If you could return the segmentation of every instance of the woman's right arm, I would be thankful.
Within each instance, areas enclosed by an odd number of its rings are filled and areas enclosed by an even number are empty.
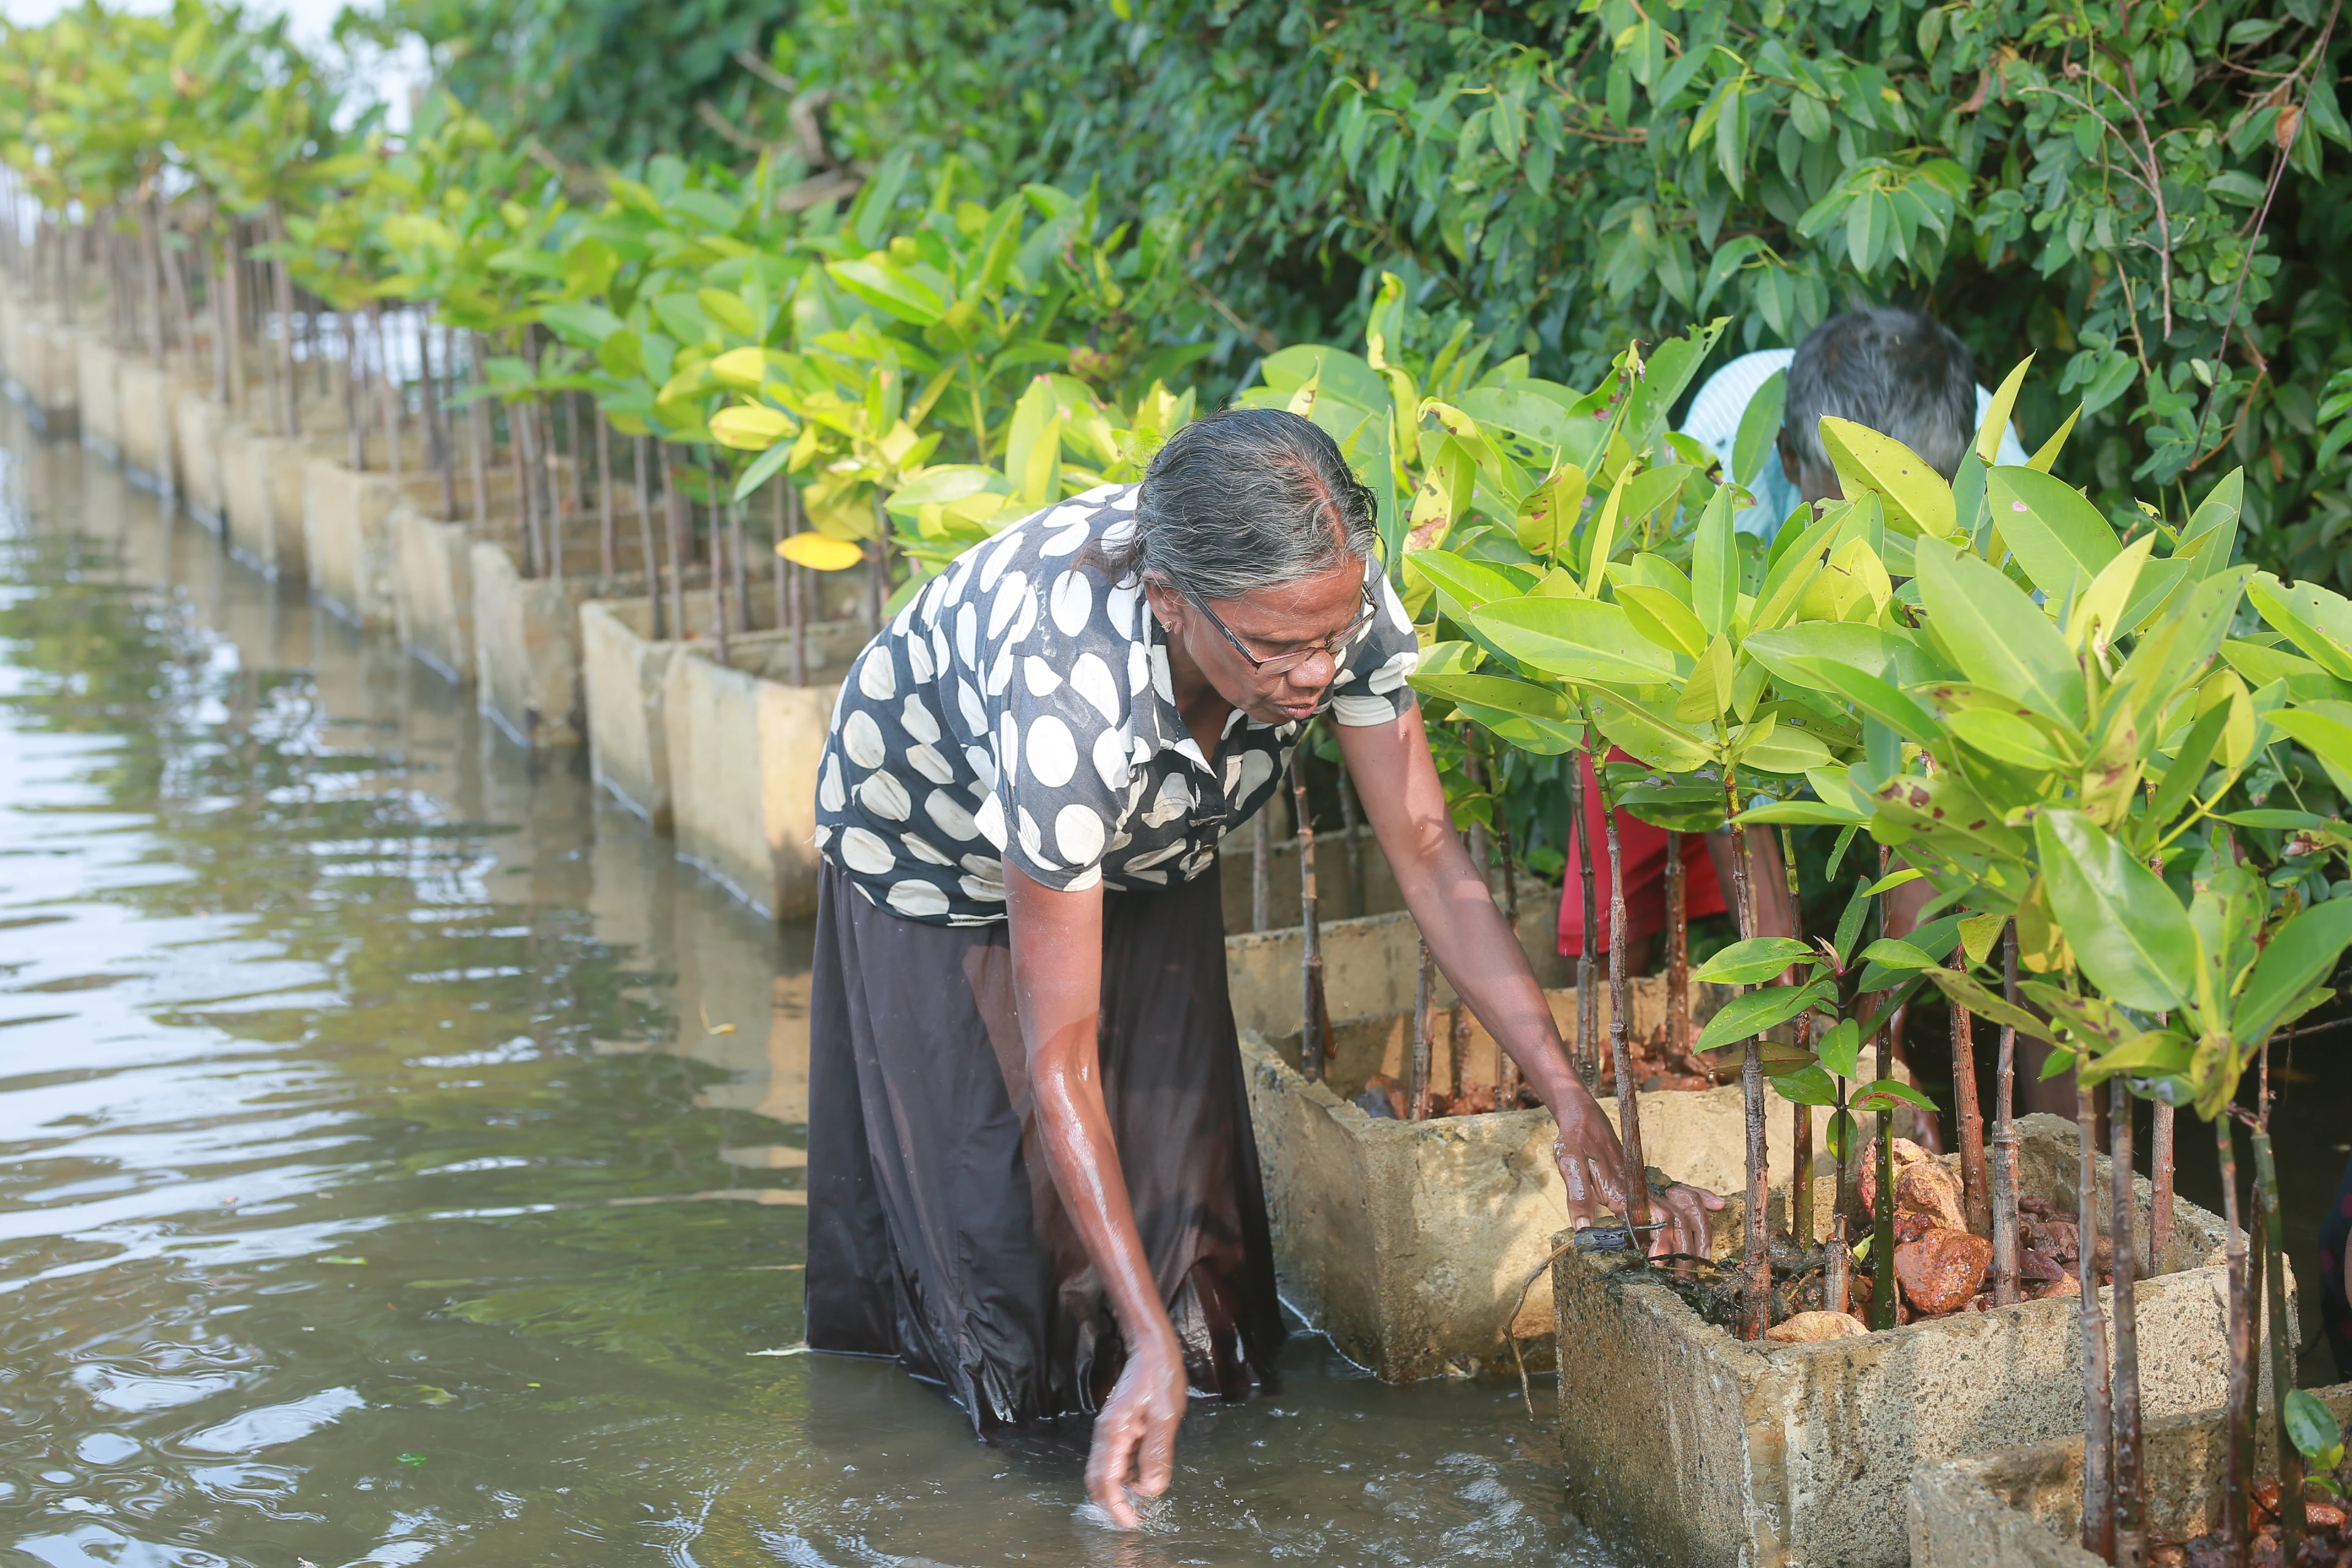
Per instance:
[[[1150,1497],[1164,1492],[1171,1476],[1173,1446],[1189,1392],[1183,1358],[1138,1231],[1103,1096],[1097,1041],[1101,984],[1103,892],[1099,885],[1080,893],[1047,889],[1008,862],[1004,865],[1014,991],[1039,1131],[1056,1190],[1106,1289],[1127,1343],[1128,1362],[1096,1422],[1087,1471],[1088,1495],[1121,1529],[1139,1522],[1127,1489]]]

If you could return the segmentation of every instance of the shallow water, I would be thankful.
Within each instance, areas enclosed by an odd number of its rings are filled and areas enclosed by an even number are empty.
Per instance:
[[[74,447],[34,442],[12,410],[0,414],[0,1562],[28,1564],[786,1564],[1609,1563],[1612,1554],[1560,1518],[1550,1444],[1500,1383],[1381,1387],[1307,1335],[1293,1340],[1277,1396],[1187,1420],[1176,1488],[1139,1536],[1101,1530],[1081,1510],[1082,1429],[983,1447],[940,1395],[885,1364],[785,1354],[800,1338],[806,932],[772,931],[671,857],[643,825],[595,795],[577,762],[532,759],[488,729],[439,679],[226,560],[215,538]]]

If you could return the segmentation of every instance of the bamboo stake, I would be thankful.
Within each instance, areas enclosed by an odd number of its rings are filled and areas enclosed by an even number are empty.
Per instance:
[[[1999,1035],[1991,1179],[1993,1191],[1991,1215],[1995,1305],[2013,1305],[2020,1300],[2017,1165],[2019,1141],[2012,1120],[2015,1028],[2004,1024]],[[2003,930],[2004,997],[2014,1006],[2018,1002],[2016,932],[2012,921]]]
[[[1991,1237],[1991,1199],[1986,1158],[1985,1137],[1976,1073],[1971,1015],[1964,1005],[1955,999],[1949,1003],[1954,1092],[1966,1220],[1971,1234]],[[1964,945],[1956,943],[1949,966],[1964,973],[1969,964]]]
[[[1598,998],[1593,952],[1599,938],[1593,858],[1589,816],[1585,808],[1585,778],[1591,775],[1598,794],[1597,770],[1592,767],[1590,727],[1585,730],[1585,744],[1570,770],[1570,809],[1581,888],[1582,936],[1576,970],[1578,1016],[1576,1051],[1577,1066],[1589,1092],[1598,1093],[1599,1068]]]
[[[730,583],[735,630],[747,634],[751,630],[748,595],[748,571],[745,561],[745,540],[742,505],[730,498],[724,503],[730,556]]]
[[[403,483],[404,468],[395,376],[392,363],[390,331],[381,306],[374,306],[370,310],[377,358],[377,382],[383,423],[387,445],[387,472],[396,490]]]
[[[514,482],[526,556],[527,574],[535,579],[546,575],[544,555],[534,492],[529,481],[528,440],[520,404],[506,404],[508,421],[508,452]]]
[[[1687,876],[1684,834],[1669,832],[1665,867],[1666,920],[1666,1029],[1670,1053],[1678,1059],[1687,1059],[1694,1037],[1690,1010]]]
[[[2265,1248],[2266,1275],[2279,1487],[2280,1563],[2292,1565],[2297,1562],[2305,1522],[2304,1460],[2287,1427],[2284,1413],[2285,1395],[2297,1386],[2296,1344],[2286,1329],[2288,1321],[2284,1248],[2273,1245]],[[2252,1132],[2260,1208],[2265,1235],[2284,1235],[2273,1151],[2268,1129],[2268,1106],[2265,1095],[2263,1117]]]
[[[1350,772],[1343,756],[1338,763],[1338,790],[1341,813],[1349,880],[1349,915],[1359,918],[1364,911],[1365,898],[1363,868],[1360,832],[1360,810]]]
[[[2084,1549],[2106,1562],[2115,1563],[2114,1447],[2106,1333],[2098,1301],[2099,1286],[2095,1255],[2097,1202],[2095,1165],[2096,1110],[2093,1089],[2077,1082],[2078,1162],[2078,1316],[2085,1405],[2085,1444],[2082,1500],[2081,1542]]]
[[[1407,1099],[1408,1119],[1415,1121],[1427,1119],[1433,1050],[1434,963],[1425,938],[1419,942],[1412,1042],[1408,1074]]]
[[[1746,1207],[1741,1272],[1745,1279],[1741,1337],[1759,1341],[1769,1325],[1769,1268],[1767,1211],[1769,1197],[1769,1162],[1766,1150],[1764,1077],[1759,1039],[1751,1035],[1744,1045],[1742,1079],[1745,1128]],[[1739,810],[1735,770],[1726,765],[1722,779],[1727,822],[1730,826],[1738,924],[1743,941],[1756,934],[1747,833],[1738,826]],[[1881,1247],[1879,1266],[1882,1279],[1892,1279]]]
[[[2240,1222],[2234,1133],[2230,1110],[2226,1107],[2213,1121],[2225,1231],[2225,1269],[2227,1280],[2228,1374],[2226,1405],[2228,1438],[2227,1474],[2221,1495],[2221,1538],[2225,1563],[2244,1563],[2250,1538],[2249,1503],[2253,1459],[2251,1444],[2254,1401],[2252,1339],[2247,1287],[2248,1237]]]
[[[1496,759],[1489,754],[1485,764],[1495,805],[1496,837],[1504,883],[1504,910],[1507,922],[1517,940],[1519,916],[1516,858],[1507,814],[1503,805],[1500,783],[1496,780]],[[1496,1045],[1496,1076],[1495,1089],[1495,1110],[1517,1109],[1523,1079],[1517,1063],[1497,1040]]]
[[[581,395],[575,392],[563,392],[557,395],[562,415],[564,447],[571,463],[569,475],[570,513],[576,516],[585,511],[585,465],[583,459],[583,443],[580,431],[579,403]]]
[[[421,371],[420,382],[427,431],[429,466],[437,477],[442,517],[448,520],[456,516],[454,460],[431,346],[430,322],[420,324],[417,339]],[[445,339],[443,370],[448,356]]]
[[[702,455],[702,473],[707,487],[704,510],[709,556],[709,597],[717,658],[721,667],[730,665],[730,626],[726,601],[728,537],[722,522],[711,459],[706,447]]]
[[[1814,1239],[1813,1193],[1813,1164],[1811,1106],[1792,1100],[1791,1187],[1789,1217],[1791,1237],[1800,1250],[1810,1247]],[[1790,909],[1791,937],[1801,942],[1804,939],[1800,879],[1791,830],[1784,825],[1780,831]],[[1810,1009],[1797,1019],[1798,1044],[1801,1049],[1810,1046],[1813,1015]],[[1669,864],[1679,858],[1679,835],[1670,835]],[[1670,982],[1669,1013],[1671,1018],[1673,1003]]]
[[[652,524],[652,442],[648,437],[637,436],[634,447],[634,477],[639,529],[639,542],[647,586],[651,638],[656,642],[667,640],[669,634],[666,626],[662,576]]]
[[[612,476],[608,423],[599,410],[593,413],[598,477],[597,480],[600,537],[600,563],[602,574],[609,580],[618,574],[616,521],[612,492]]]
[[[465,334],[469,385],[476,394],[467,405],[468,461],[473,510],[472,521],[478,528],[486,526],[489,520],[487,467],[494,455],[495,435],[488,398],[480,395],[485,384],[482,370],[481,339],[471,331]]]
[[[2152,1196],[2148,1256],[2144,1261],[2143,1275],[2152,1277],[2168,1270],[2173,1225],[2176,1176],[2176,1108],[2158,1100],[2152,1107],[2151,1150],[2151,1176]]]
[[[667,522],[667,566],[669,580],[670,625],[673,637],[683,641],[690,636],[685,610],[684,579],[691,521],[687,510],[687,501],[678,485],[676,461],[665,454],[661,460]]]
[[[2120,1073],[2109,1080],[2111,1225],[2115,1314],[2112,1384],[2112,1415],[2115,1426],[2113,1469],[2116,1561],[2120,1565],[2138,1564],[2143,1550],[2145,1509],[2140,1387],[2137,1336],[2137,1271],[2134,1225],[2134,1121],[2127,1081]]]
[[[1270,802],[1252,818],[1252,931],[1262,932],[1271,928],[1271,834],[1267,818],[1270,809]]]
[[[166,349],[160,218],[152,195],[133,211],[139,239],[139,254],[147,309],[147,334],[150,355],[159,367],[166,363]]]
[[[1611,879],[1609,976],[1612,1013],[1609,1034],[1614,1068],[1627,1226],[1641,1227],[1650,1224],[1651,1213],[1639,1107],[1640,1087],[1632,1069],[1629,1037],[1631,1005],[1629,981],[1625,970],[1626,911],[1620,831],[1614,805],[1605,785],[1601,793]]]
[[[771,502],[770,511],[771,548],[769,554],[772,590],[772,624],[775,629],[783,630],[789,626],[788,597],[788,565],[777,548],[782,544],[787,530],[785,492],[790,487],[789,479],[779,477],[770,489]]]
[[[270,258],[268,268],[278,320],[276,344],[279,392],[283,401],[283,431],[289,439],[300,434],[298,384],[293,356],[294,302],[289,265],[282,253]],[[282,247],[288,238],[282,215],[273,205],[268,217],[273,238]]]
[[[174,320],[178,347],[184,361],[193,368],[196,356],[196,342],[184,236],[175,236],[182,243],[165,246],[163,253],[171,308]],[[159,226],[163,223],[159,208]]]
[[[806,626],[808,616],[806,601],[808,574],[795,564],[787,567],[788,592],[787,597],[791,618],[792,677],[794,686],[805,686],[807,674]],[[797,487],[787,475],[779,478],[785,493],[789,535],[802,531],[801,497]]]
[[[1306,732],[1302,731],[1290,770],[1296,829],[1301,864],[1301,909],[1303,928],[1301,1072],[1309,1081],[1320,1081],[1332,1049],[1331,1029],[1324,983],[1324,963],[1320,946],[1314,833],[1308,805],[1304,766]]]
[[[1875,1114],[1876,1190],[1873,1205],[1871,1247],[1874,1274],[1870,1326],[1874,1330],[1893,1329],[1898,1321],[1897,1282],[1894,1268],[1893,1210],[1894,1206],[1893,1114],[1883,1103]],[[1890,1033],[1901,1016],[1898,1008],[1895,1018],[1875,1032],[1875,1077],[1882,1081],[1892,1076],[1893,1052]],[[1879,852],[1879,871],[1882,881],[1887,873],[1890,853],[1883,846]],[[1885,915],[1883,896],[1879,907],[1882,932]]]
[[[343,382],[348,466],[356,473],[365,471],[365,423],[360,408],[360,376],[361,349],[355,313],[341,312],[345,349],[345,367]]]

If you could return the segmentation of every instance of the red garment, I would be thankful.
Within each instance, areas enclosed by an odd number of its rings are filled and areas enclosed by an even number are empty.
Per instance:
[[[1666,923],[1665,872],[1669,837],[1666,830],[1638,820],[1621,808],[1617,814],[1629,938],[1635,943],[1663,930]],[[1596,916],[1600,930],[1599,952],[1610,951],[1610,875],[1600,790],[1590,758],[1583,759],[1583,826],[1592,846]],[[1704,834],[1684,834],[1683,841],[1687,914],[1694,919],[1727,910]],[[1563,896],[1559,922],[1559,952],[1574,957],[1583,951],[1582,892],[1577,856],[1571,845],[1563,879]],[[1610,761],[1632,761],[1623,752],[1614,752]]]

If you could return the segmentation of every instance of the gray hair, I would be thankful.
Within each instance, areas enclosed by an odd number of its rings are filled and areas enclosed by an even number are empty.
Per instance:
[[[1970,352],[1951,331],[1921,313],[1899,308],[1872,307],[1836,315],[1811,332],[1795,353],[1788,375],[1782,440],[1800,461],[1827,472],[1832,466],[1821,444],[1817,423],[1823,415],[1848,419],[1900,441],[1950,480],[1975,434],[1976,381]]]
[[[1331,437],[1306,417],[1275,409],[1226,408],[1185,425],[1153,456],[1135,498],[1137,522],[1130,535],[1095,552],[1095,563],[1117,582],[1155,572],[1202,600],[1228,600],[1257,588],[1301,582],[1347,563],[1369,559],[1377,545],[1376,506],[1372,493],[1356,479]]]

